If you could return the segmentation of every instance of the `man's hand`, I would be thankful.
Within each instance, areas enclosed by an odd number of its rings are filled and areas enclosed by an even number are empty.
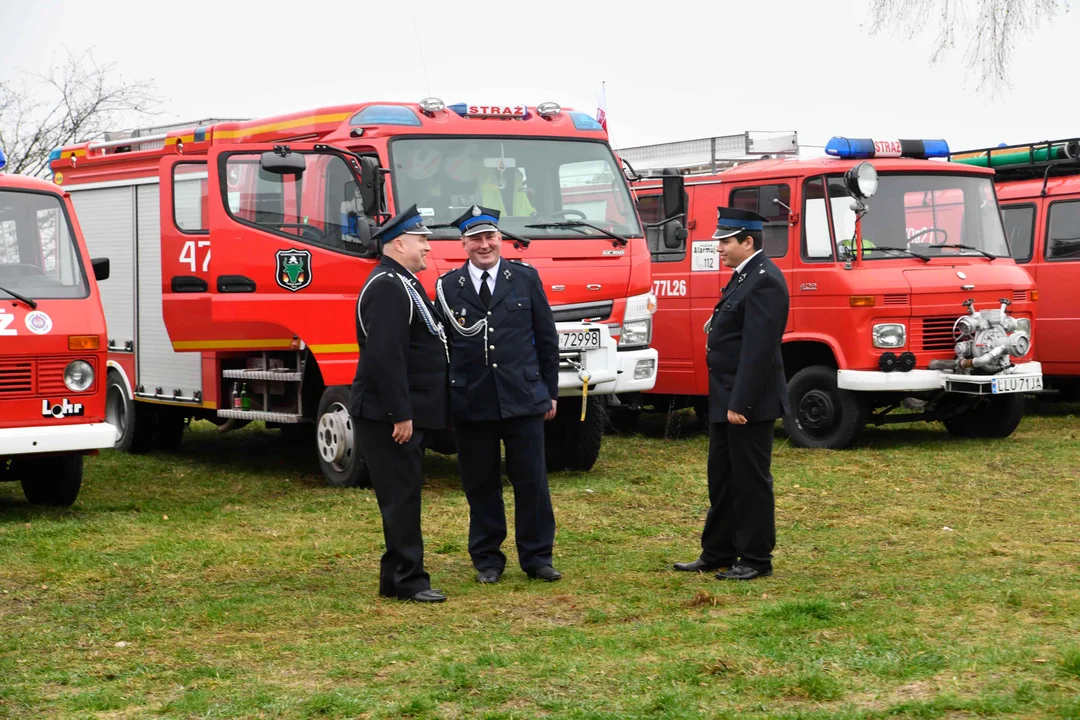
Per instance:
[[[556,414],[557,404],[557,400],[552,399],[551,404],[551,408],[544,416],[545,421],[551,420],[555,418]]]
[[[727,415],[727,419],[730,424],[741,425],[747,424],[747,418],[743,415],[742,415],[731,410],[728,410]]]
[[[413,433],[413,424],[412,419],[394,423],[392,436],[395,441],[400,444],[404,444],[409,442]]]

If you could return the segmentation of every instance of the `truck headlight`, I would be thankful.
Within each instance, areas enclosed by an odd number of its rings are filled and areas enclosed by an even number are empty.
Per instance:
[[[904,346],[906,341],[906,327],[902,324],[888,323],[874,325],[872,330],[874,347],[879,348],[899,348]]]
[[[652,319],[643,319],[624,323],[618,343],[619,347],[624,348],[643,346],[647,346],[651,340],[651,333]]]
[[[1031,333],[1031,320],[1028,318],[1016,318],[1016,331],[1022,332],[1026,334],[1030,337]]]
[[[652,292],[640,295],[628,297],[623,322],[649,318],[653,315],[657,307],[657,298]]]
[[[94,378],[94,374],[93,367],[85,361],[81,360],[76,360],[71,362],[66,366],[63,377],[65,385],[73,392],[84,392],[93,384]]]

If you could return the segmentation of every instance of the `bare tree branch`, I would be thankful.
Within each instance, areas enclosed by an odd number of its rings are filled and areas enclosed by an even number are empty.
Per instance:
[[[966,45],[962,60],[967,69],[978,74],[977,90],[988,89],[994,96],[1009,85],[1009,70],[1017,38],[1036,29],[1060,13],[1069,11],[1069,0],[872,0],[869,14],[871,35],[886,32],[900,32],[910,39],[936,26],[937,36],[930,59],[931,65],[939,63],[956,48],[958,32],[963,38]]]
[[[41,177],[48,173],[48,154],[55,148],[100,137],[106,130],[124,128],[157,114],[158,98],[154,96],[154,82],[145,80],[127,81],[117,73],[117,63],[99,65],[89,49],[78,55],[69,52],[65,60],[41,74],[24,73],[19,82],[0,82],[0,143],[9,158],[5,171]]]

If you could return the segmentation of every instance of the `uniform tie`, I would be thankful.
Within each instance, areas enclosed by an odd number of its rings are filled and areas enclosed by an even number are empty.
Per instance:
[[[487,282],[490,277],[489,271],[483,271],[481,278],[481,285],[479,295],[482,302],[486,308],[490,307],[491,297],[491,292]]]

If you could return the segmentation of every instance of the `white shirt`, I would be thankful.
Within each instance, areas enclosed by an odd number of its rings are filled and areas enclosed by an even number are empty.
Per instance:
[[[748,263],[757,255],[763,251],[761,250],[757,250],[750,256],[737,266],[734,271],[735,274],[740,274]]]
[[[470,261],[468,265],[469,274],[472,280],[474,289],[479,296],[482,279],[482,275],[485,271],[479,268]],[[489,291],[494,294],[496,278],[501,262],[501,258],[498,264],[487,271],[489,275],[487,282]]]

